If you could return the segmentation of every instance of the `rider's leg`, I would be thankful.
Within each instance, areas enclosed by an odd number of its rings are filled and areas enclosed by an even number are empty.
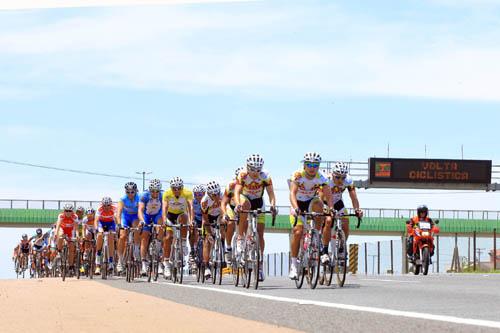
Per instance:
[[[129,230],[128,229],[120,228],[119,231],[119,237],[117,246],[118,258],[118,263],[120,266],[123,265],[123,259],[125,255],[126,244]]]
[[[349,227],[349,219],[346,217],[342,217],[341,221],[342,223],[342,230],[343,230],[345,235],[346,241],[347,242],[349,235],[350,228]]]
[[[238,236],[237,247],[238,251],[241,251],[245,233],[246,233],[248,226],[248,214],[246,213],[240,213],[239,218],[238,232]],[[243,210],[250,210],[251,206],[250,202],[246,197],[242,195],[241,197],[242,207]]]
[[[68,249],[68,259],[69,265],[70,267],[74,265],[75,255],[75,243],[73,242],[69,242]]]
[[[184,255],[185,254],[187,254],[187,247],[186,243],[187,235],[187,231],[188,231],[186,227],[182,227],[184,228],[181,228],[181,237],[182,241],[181,242]],[[188,218],[187,214],[184,213],[179,215],[177,220],[180,225],[185,226],[188,224]]]
[[[109,248],[109,262],[113,263],[113,257],[115,249],[115,233],[110,231],[108,236]]]
[[[290,247],[291,253],[291,259],[290,278],[296,279],[297,275],[297,259],[299,252],[300,243],[303,235],[303,222],[300,216],[297,222],[297,224],[294,228],[293,225],[295,220],[295,216],[291,215],[290,217],[290,221],[293,227]]]

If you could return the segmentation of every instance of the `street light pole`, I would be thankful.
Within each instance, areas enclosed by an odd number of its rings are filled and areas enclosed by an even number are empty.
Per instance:
[[[151,174],[152,174],[152,172],[144,171],[139,171],[135,173],[141,175],[142,175],[142,190],[145,191],[145,176]]]

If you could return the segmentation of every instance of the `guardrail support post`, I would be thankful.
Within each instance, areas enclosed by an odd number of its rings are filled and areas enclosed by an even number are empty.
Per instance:
[[[476,271],[476,231],[474,231],[473,234],[473,270]]]
[[[436,238],[436,251],[437,267],[437,273],[441,272],[439,271],[439,267],[440,261],[439,259],[440,258],[439,253],[440,253],[439,250],[440,250],[439,247],[439,235],[437,235]]]
[[[367,256],[368,258],[367,251],[367,244],[365,241],[364,246],[364,257],[365,271],[365,275],[368,275],[368,267]]]
[[[391,274],[394,274],[393,256],[393,240],[390,240],[390,251],[391,267]]]
[[[269,260],[270,258],[269,254],[267,254],[267,276],[269,276],[270,270],[270,264]]]
[[[283,252],[281,252],[280,255],[280,276],[283,276]]]
[[[377,272],[379,276],[380,274],[380,241],[378,241],[377,244]]]
[[[496,272],[497,266],[496,264],[497,260],[497,255],[496,232],[496,228],[494,228],[493,231],[493,268]]]
[[[277,267],[276,263],[277,259],[277,255],[278,254],[274,253],[274,276],[277,276],[277,272],[275,271],[277,271]]]

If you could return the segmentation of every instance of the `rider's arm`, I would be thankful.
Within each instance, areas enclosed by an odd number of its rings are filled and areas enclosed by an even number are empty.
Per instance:
[[[240,198],[241,193],[242,189],[243,186],[241,184],[237,183],[235,186],[234,193],[234,199],[236,206],[240,206],[241,205]]]
[[[326,201],[328,206],[331,209],[329,210],[333,210],[333,206],[334,206],[333,202],[333,198],[330,186],[328,185],[324,185],[322,188],[322,192],[324,200]]]
[[[145,205],[143,201],[139,202],[138,209],[138,215],[139,221],[145,221],[144,214]]]
[[[58,221],[56,223],[56,228],[54,236],[56,240],[57,240],[57,239],[59,235],[61,221],[59,218]]]
[[[124,204],[122,200],[121,199],[118,203],[115,217],[116,221],[116,224],[121,225],[122,223],[121,219],[122,217],[122,213],[124,206]]]
[[[290,194],[289,199],[290,197],[290,203],[294,211],[298,209],[298,205],[297,198],[296,196],[298,191],[298,184],[292,181],[290,185]]]
[[[164,225],[167,221],[167,215],[169,207],[169,201],[167,197],[165,196],[163,196],[162,201],[162,218]]]
[[[274,185],[270,184],[266,186],[266,191],[267,191],[271,206],[274,207],[276,206],[276,200],[274,191],[273,186]]]
[[[194,219],[194,214],[192,208],[193,203],[192,199],[188,199],[187,202],[188,202],[187,206],[188,218],[189,223],[188,224],[192,222]]]
[[[353,188],[348,190],[351,200],[353,207],[355,210],[359,210],[360,208],[360,206],[359,202],[355,188]]]
[[[223,196],[221,200],[221,211],[223,216],[227,215],[227,205],[228,205],[230,200],[228,195],[227,195],[226,191],[225,191]]]

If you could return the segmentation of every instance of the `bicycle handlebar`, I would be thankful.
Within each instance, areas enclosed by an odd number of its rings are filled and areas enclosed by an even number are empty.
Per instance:
[[[239,213],[256,214],[256,215],[263,214],[272,214],[272,226],[274,227],[277,214],[277,210],[266,210],[256,209],[254,210],[243,210],[239,211]]]

